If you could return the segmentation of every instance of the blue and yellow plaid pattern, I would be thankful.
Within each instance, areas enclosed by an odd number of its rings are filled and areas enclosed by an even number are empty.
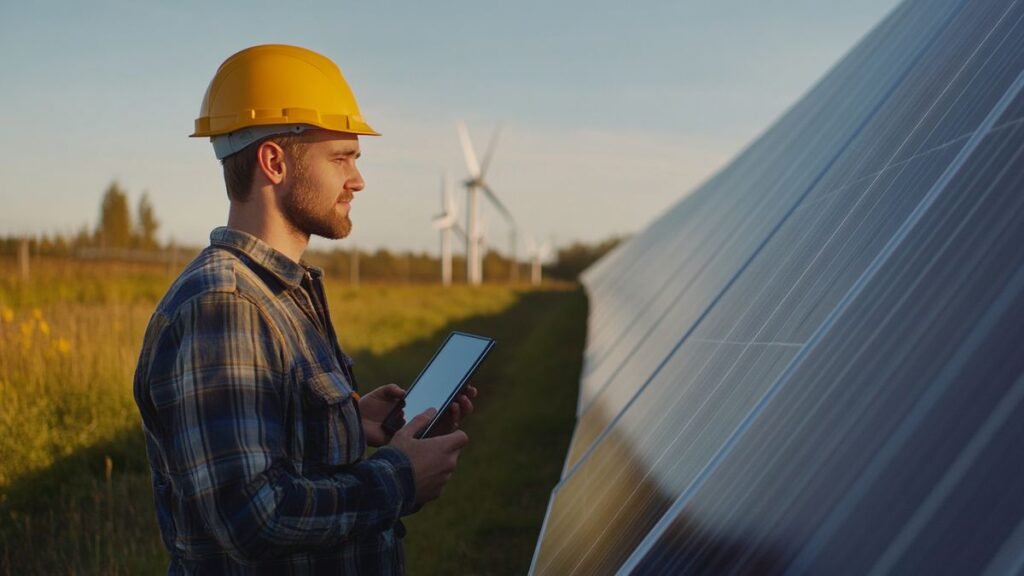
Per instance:
[[[404,571],[400,537],[405,533],[398,518],[414,511],[414,484],[410,462],[402,452],[386,446],[364,459],[366,444],[360,421],[351,361],[338,346],[323,290],[321,270],[293,262],[252,235],[222,227],[211,233],[211,244],[182,273],[159,304],[147,329],[134,381],[135,399],[143,419],[161,533],[171,556],[170,574],[398,574]]]

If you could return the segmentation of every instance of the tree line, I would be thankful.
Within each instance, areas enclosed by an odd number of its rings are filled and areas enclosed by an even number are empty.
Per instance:
[[[158,261],[184,265],[200,251],[202,247],[186,247],[163,244],[157,239],[160,223],[148,194],[144,192],[133,209],[123,188],[115,180],[107,187],[100,201],[99,216],[95,228],[83,227],[74,235],[42,234],[27,239],[32,255],[39,256],[85,258],[97,260]],[[392,252],[382,248],[372,251],[350,249],[308,250],[304,258],[308,263],[324,268],[329,277],[357,281],[435,282],[439,280],[440,258],[425,252]],[[544,266],[544,276],[573,282],[584,269],[620,243],[626,237],[614,237],[597,243],[576,242],[558,250],[555,261]],[[522,283],[530,278],[529,262],[520,261],[514,270],[510,260],[496,250],[486,250],[483,264],[484,277],[489,282],[507,281],[515,277]],[[0,255],[14,256],[25,237],[0,237]],[[455,256],[453,260],[453,277],[457,283],[465,280],[465,257]]]
[[[160,248],[156,235],[160,225],[147,192],[142,194],[137,204],[134,219],[127,196],[116,181],[111,183],[102,197],[98,222],[92,238],[93,244],[102,248],[131,248],[145,250],[155,250]]]

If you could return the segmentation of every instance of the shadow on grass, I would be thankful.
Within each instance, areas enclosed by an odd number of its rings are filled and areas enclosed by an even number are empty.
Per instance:
[[[391,380],[405,386],[413,379],[450,329],[475,332],[496,338],[496,347],[473,380],[480,391],[476,413],[463,427],[472,439],[444,496],[405,521],[409,529],[406,544],[410,574],[522,574],[528,568],[551,488],[556,484],[571,435],[585,335],[586,299],[581,289],[521,291],[517,302],[499,314],[473,317],[454,322],[433,334],[381,355],[356,354],[356,371],[364,392]],[[144,574],[165,572],[166,558],[157,529],[141,429],[124,431],[110,440],[70,454],[43,471],[19,479],[5,489],[0,506],[0,574]]]
[[[141,429],[122,431],[110,440],[77,451],[60,459],[47,469],[20,479],[7,488],[0,504],[0,574],[146,574],[166,571],[166,556],[157,531],[144,444]]]

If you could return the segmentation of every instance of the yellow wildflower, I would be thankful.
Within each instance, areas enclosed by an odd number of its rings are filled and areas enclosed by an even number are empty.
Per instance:
[[[32,309],[32,314],[33,318],[39,321],[43,321],[43,315],[41,310],[37,307]]]
[[[70,341],[63,337],[59,337],[54,343],[53,345],[57,352],[63,355],[68,355],[71,350],[71,345]]]
[[[19,326],[21,337],[21,347],[24,352],[28,352],[31,348],[33,344],[35,323],[30,320],[22,322]]]
[[[14,311],[10,308],[4,305],[0,310],[0,319],[5,323],[9,323],[13,321],[14,315]]]
[[[38,325],[40,333],[44,336],[50,336],[50,328],[48,324],[45,320],[39,320]]]

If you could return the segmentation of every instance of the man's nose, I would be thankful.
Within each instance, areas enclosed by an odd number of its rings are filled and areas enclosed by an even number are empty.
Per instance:
[[[357,192],[363,190],[365,186],[365,181],[362,176],[359,170],[356,168],[353,177],[349,179],[348,185],[348,189],[354,192]]]

